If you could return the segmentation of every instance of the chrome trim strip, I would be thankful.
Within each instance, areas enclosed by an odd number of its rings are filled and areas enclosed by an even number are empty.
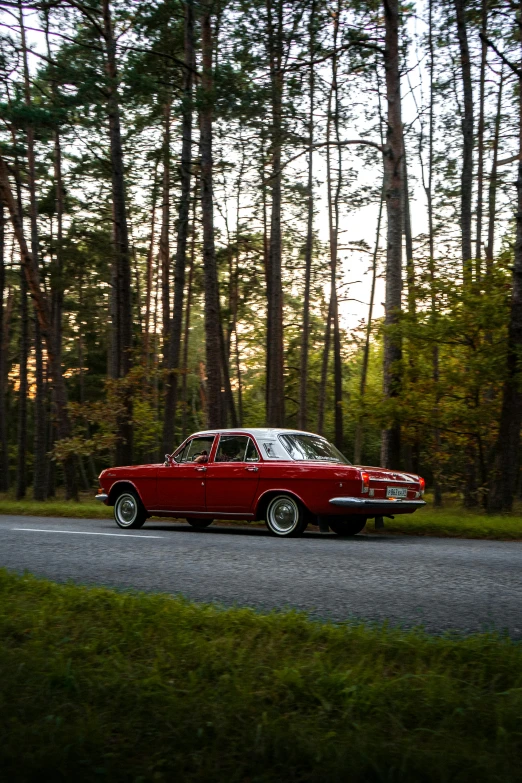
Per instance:
[[[385,478],[387,479],[379,478],[375,478],[370,475],[370,482],[390,483],[409,484],[419,484],[419,482],[413,479],[403,480],[405,479],[401,479]]]
[[[384,499],[372,499],[348,497],[342,497],[329,499],[329,503],[336,506],[356,508],[365,507],[371,507],[379,509],[390,509],[400,510],[401,508],[414,509],[425,506],[426,502],[422,500]]]
[[[236,517],[243,519],[254,517],[254,514],[249,512],[234,512],[220,511],[208,512],[196,510],[186,510],[184,511],[148,508],[147,513],[151,514],[168,514],[176,517],[197,516],[197,517],[210,516],[217,519],[219,515],[224,518]]]
[[[102,493],[95,495],[95,499],[100,501],[105,502],[108,498],[108,494]]]

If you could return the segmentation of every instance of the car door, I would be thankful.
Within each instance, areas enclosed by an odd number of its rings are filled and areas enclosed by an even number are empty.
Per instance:
[[[157,477],[157,509],[176,512],[195,511],[205,511],[205,488],[207,468],[206,462],[210,454],[215,436],[198,436],[189,440],[183,449],[168,466],[159,466]]]
[[[221,435],[213,461],[209,463],[206,475],[206,507],[208,512],[229,512],[235,514],[251,512],[256,493],[259,480],[259,466],[260,458],[254,443],[249,436],[241,435]]]

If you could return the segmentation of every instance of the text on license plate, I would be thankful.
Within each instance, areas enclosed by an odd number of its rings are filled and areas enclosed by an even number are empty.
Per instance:
[[[387,487],[387,497],[407,498],[407,488],[393,487]]]

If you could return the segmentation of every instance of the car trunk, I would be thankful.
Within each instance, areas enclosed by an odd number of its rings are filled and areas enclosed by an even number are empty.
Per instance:
[[[400,471],[394,471],[381,468],[363,466],[360,470],[369,475],[369,489],[367,495],[369,498],[374,497],[380,499],[391,497],[412,500],[419,498],[421,488],[419,480],[417,476]]]

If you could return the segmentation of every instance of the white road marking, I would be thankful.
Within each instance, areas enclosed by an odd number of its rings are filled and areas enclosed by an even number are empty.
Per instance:
[[[13,528],[10,530],[17,531],[37,532],[44,533],[56,533],[69,534],[92,535],[106,536],[129,537],[152,538],[164,538],[161,536],[134,534],[126,534],[108,533],[96,532],[74,531],[43,529],[19,528]]]

